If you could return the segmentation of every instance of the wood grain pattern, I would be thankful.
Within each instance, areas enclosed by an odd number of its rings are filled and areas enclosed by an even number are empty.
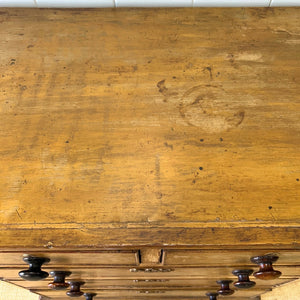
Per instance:
[[[23,260],[23,256],[29,256],[46,257],[50,259],[49,265],[52,267],[63,266],[86,266],[90,265],[95,266],[138,266],[139,264],[138,251],[136,250],[130,251],[122,250],[110,250],[106,251],[91,251],[87,252],[83,251],[73,252],[50,252],[52,253],[38,252],[23,253],[17,252],[0,252],[0,265],[4,267],[22,267],[27,266]]]
[[[152,279],[170,280],[162,286],[169,290],[162,294],[165,299],[202,299],[207,288],[216,288],[215,281],[222,278],[233,278],[232,268],[250,266],[249,256],[278,251],[280,258],[276,266],[283,274],[279,281],[259,284],[255,290],[235,295],[233,299],[249,299],[276,285],[299,277],[300,199],[300,97],[299,72],[300,46],[299,8],[238,9],[139,9],[101,10],[0,9],[0,277],[22,284],[17,274],[23,265],[20,258],[24,252],[51,256],[52,264],[45,266],[45,270],[64,269],[73,270],[72,277],[89,281],[87,287],[106,290],[97,298],[124,299],[157,299],[157,294],[136,292],[162,288],[159,283],[144,283],[132,289],[129,281]],[[160,264],[162,258],[165,267],[175,268],[174,272],[157,274],[132,273],[130,267]],[[54,299],[64,299],[59,295],[40,286],[22,282],[26,288],[44,292]],[[197,291],[195,279],[204,285]]]
[[[298,9],[230,9],[92,10],[20,10],[1,9],[0,42],[1,89],[0,120],[1,168],[0,180],[1,200],[1,247],[20,245],[10,231],[13,226],[26,228],[30,233],[26,238],[28,244],[42,246],[37,227],[50,242],[56,239],[57,227],[64,229],[74,228],[76,239],[69,240],[64,246],[95,245],[95,241],[88,243],[83,233],[86,226],[146,227],[157,224],[171,228],[212,226],[263,227],[298,228],[300,206],[299,195],[299,119],[300,115],[299,86],[299,34]],[[131,244],[146,243],[138,234]],[[240,243],[239,237],[229,237],[231,244]],[[112,243],[108,235],[100,243]],[[117,234],[126,243],[121,229]],[[174,239],[172,243],[181,244],[184,240]],[[95,233],[90,229],[88,235],[93,239]],[[211,243],[203,239],[202,244]]]
[[[194,250],[190,250],[170,249],[165,251],[164,265],[173,266],[227,266],[234,265],[249,266],[252,268],[258,268],[258,266],[254,264],[250,261],[250,258],[256,255],[264,255],[272,253],[275,253],[270,250],[251,250],[253,251],[245,250],[243,251],[234,249],[225,251],[217,250],[212,251]],[[277,266],[288,265],[293,266],[300,265],[300,258],[299,251],[295,250],[296,251],[281,251],[277,252],[278,257],[280,257],[279,261],[273,265],[274,269]]]
[[[274,249],[254,250],[238,250],[234,249],[226,250],[215,250],[175,249],[164,249],[160,250],[156,249],[146,248],[140,250],[109,250],[95,251],[97,250],[71,252],[65,251],[56,251],[54,250],[46,252],[36,251],[31,251],[25,254],[15,251],[4,251],[0,252],[0,265],[7,268],[14,267],[22,267],[27,266],[23,259],[24,256],[29,256],[47,257],[51,261],[45,265],[53,268],[58,267],[67,267],[71,265],[74,267],[82,267],[86,266],[97,267],[121,266],[126,267],[147,267],[151,266],[156,267],[178,267],[187,266],[191,267],[240,266],[250,267],[258,269],[258,265],[251,262],[250,258],[254,256],[263,255],[274,253]],[[281,250],[275,253],[279,257],[278,261],[274,264],[274,268],[284,266],[300,266],[300,255],[298,250]],[[162,257],[157,260],[157,253],[162,253]]]
[[[129,290],[119,290],[116,289],[112,290],[93,290],[97,293],[103,297],[111,298],[112,297],[118,297],[121,299],[139,299],[147,297],[147,298],[162,299],[166,297],[184,297],[197,299],[202,296],[205,296],[206,291],[202,289],[194,290],[178,290],[148,289],[137,291],[131,289]],[[244,290],[229,297],[229,299],[240,299],[240,297],[248,297],[248,299],[251,297],[255,298],[263,291],[251,290]],[[64,291],[54,291],[48,290],[46,291],[42,290],[43,295],[55,299],[55,297],[63,297],[66,292]]]
[[[226,267],[197,267],[199,268],[191,267],[186,267],[176,268],[171,272],[155,272],[151,273],[137,272],[131,272],[130,268],[110,267],[94,267],[88,266],[87,268],[83,267],[78,267],[70,265],[67,271],[72,271],[72,278],[85,280],[86,279],[98,280],[99,279],[141,279],[188,279],[186,278],[203,279],[210,278],[214,282],[222,278],[228,278],[233,279],[238,278],[232,275],[232,271],[236,268],[234,266]],[[287,279],[292,280],[299,277],[300,266],[283,266],[279,268],[283,274],[280,279]],[[0,268],[1,277],[8,281],[15,281],[19,279],[18,272],[21,270],[18,268]],[[52,270],[52,268],[46,267],[42,269],[48,272]],[[66,268],[59,267],[55,270],[65,270]]]
[[[197,288],[201,287],[213,290],[217,290],[220,286],[216,284],[213,278],[196,278],[188,277],[184,279],[180,278],[158,279],[153,278],[147,279],[148,278],[138,279],[101,279],[85,278],[86,282],[84,289],[113,289],[115,288],[120,289],[135,289],[137,290],[141,288],[145,289],[163,287],[164,289],[181,288]],[[51,278],[44,281],[34,282],[19,280],[14,280],[10,282],[20,286],[30,289],[37,289],[41,290],[43,289],[47,289],[47,284],[51,282]],[[292,278],[285,278],[281,279],[272,280],[267,282],[257,281],[256,289],[265,290],[270,289],[270,287],[278,286],[295,280]],[[77,279],[71,275],[70,278]]]

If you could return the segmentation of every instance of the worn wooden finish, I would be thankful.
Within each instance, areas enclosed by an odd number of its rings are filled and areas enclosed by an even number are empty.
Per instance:
[[[273,249],[255,250],[207,250],[173,249],[154,249],[154,251],[151,249],[141,249],[141,256],[138,250],[128,251],[129,250],[85,251],[70,252],[64,251],[50,251],[52,252],[31,251],[25,254],[14,251],[4,251],[0,252],[0,265],[4,267],[18,267],[23,268],[28,265],[23,262],[23,257],[28,255],[42,257],[46,257],[50,258],[50,262],[44,266],[53,268],[58,267],[67,267],[70,265],[79,267],[92,266],[102,267],[103,266],[126,266],[130,267],[141,266],[162,266],[167,267],[198,266],[204,267],[225,266],[248,266],[258,270],[260,268],[249,259],[254,256],[272,253]],[[279,258],[273,267],[288,266],[300,266],[300,253],[296,250],[280,250],[275,253]],[[153,253],[153,256],[147,256],[145,259],[145,253]],[[162,256],[160,260],[156,254],[162,252]],[[147,257],[148,261],[144,261]]]
[[[145,296],[149,298],[159,299],[163,299],[166,297],[191,297],[189,298],[195,297],[199,297],[204,296],[207,290],[200,288],[196,290],[183,290],[175,289],[171,290],[157,289],[158,288],[153,289],[149,289],[135,290],[131,289],[127,290],[120,290],[116,289],[110,290],[99,290],[95,289],[94,291],[101,296],[109,298],[114,297],[118,297],[122,299],[126,298],[135,299],[145,298]],[[229,297],[233,299],[240,299],[240,297],[256,297],[265,291],[254,290],[250,289],[251,290],[246,290],[240,291]],[[43,290],[41,291],[43,295],[55,299],[55,297],[62,297],[67,293],[64,291]]]
[[[1,204],[1,247],[59,247],[166,243],[171,244],[203,245],[238,244],[244,245],[272,243],[269,231],[273,231],[275,242],[295,248],[299,241],[299,123],[299,9],[182,9],[140,10],[136,9],[114,10],[17,10],[1,9],[0,42],[1,89],[0,120],[1,169],[0,178]],[[247,238],[230,232],[250,227],[251,235]],[[207,237],[204,227],[225,229],[221,234],[210,232]],[[190,237],[182,228],[194,230]],[[167,228],[175,232],[169,239]]]
[[[86,282],[84,289],[95,291],[106,297],[111,298],[118,296],[122,299],[128,297],[135,297],[139,298],[144,294],[155,297],[159,294],[163,294],[163,298],[173,296],[180,297],[184,295],[191,298],[199,296],[208,290],[217,290],[219,287],[216,281],[223,278],[236,279],[232,273],[233,269],[249,266],[250,257],[254,254],[253,250],[227,250],[219,251],[171,249],[164,250],[145,248],[138,254],[137,250],[130,251],[124,250],[80,251],[76,253],[64,251],[40,252],[33,252],[29,254],[44,257],[51,256],[51,261],[43,266],[43,270],[49,272],[53,270],[68,270],[72,272],[66,281],[82,280]],[[0,256],[0,275],[4,279],[54,299],[61,296],[64,292],[56,293],[49,291],[48,285],[52,278],[38,282],[22,281],[18,275],[19,270],[24,268],[20,253],[16,251],[3,251]],[[282,250],[278,253],[280,264],[275,265],[284,273],[280,279],[268,281],[258,281],[254,289],[243,295],[248,297],[257,296],[269,290],[273,287],[290,281],[299,276],[299,255],[297,251]],[[146,270],[147,259],[152,269],[160,269],[171,270],[168,272],[132,272],[132,270],[138,269]],[[260,253],[270,253],[270,250],[266,249]],[[157,260],[159,252],[163,255]],[[125,263],[126,258],[131,264]],[[251,267],[257,267],[252,263]],[[140,260],[136,260],[138,256]]]
[[[164,262],[165,265],[174,266],[230,266],[234,265],[247,266],[252,266],[252,268],[258,269],[258,266],[251,262],[250,258],[254,256],[260,255],[264,255],[268,253],[272,253],[272,249],[266,250],[224,250],[216,250],[212,251],[204,250],[196,250],[168,249],[164,251],[165,255]],[[282,250],[278,252],[278,257],[280,257],[276,264],[279,265],[290,265],[294,266],[296,265],[300,265],[300,254],[298,250],[292,251],[286,251]]]
[[[172,299],[181,300],[192,300],[190,299],[199,300],[208,300],[208,297],[202,294],[199,296],[190,296],[192,297],[184,296],[178,296],[180,297],[172,296],[164,296],[163,299],[168,300],[174,300]],[[152,299],[157,299],[157,296],[161,297],[162,294],[145,294],[147,295],[142,295],[137,298],[135,297],[134,299],[144,300],[152,297]],[[235,299],[244,300],[250,300],[248,299],[255,300],[260,300],[259,297],[250,297],[252,298],[247,297],[229,298],[227,296],[227,300],[237,300]],[[51,299],[60,300],[67,300],[66,297],[56,296],[52,296]],[[98,294],[96,299],[108,299],[107,295],[101,295]],[[116,300],[121,298],[117,296],[118,295],[110,297],[108,298],[111,300]],[[134,298],[131,296],[127,297],[123,295],[122,294],[122,299],[130,300]],[[41,300],[47,300],[50,298],[44,298]]]
[[[232,271],[238,267],[214,267],[210,268],[206,267],[200,268],[186,268],[188,267],[176,268],[170,272],[155,272],[151,273],[143,272],[130,272],[130,268],[120,268],[115,267],[105,268],[97,267],[79,268],[70,266],[69,271],[72,271],[72,278],[83,279],[130,279],[132,280],[137,279],[178,279],[191,278],[198,279],[196,278],[204,279],[211,278],[213,282],[223,278],[236,279],[236,277],[232,275]],[[299,277],[300,266],[295,267],[293,266],[280,267],[283,274],[280,279],[293,279]],[[18,272],[19,268],[0,268],[1,277],[9,281],[14,281],[19,279]],[[45,271],[50,271],[53,269],[49,268],[44,268]],[[65,268],[56,268],[56,270],[65,270]],[[262,285],[267,285],[269,284],[263,281]]]
[[[73,229],[55,228],[48,229],[22,228],[22,225],[14,225],[13,230],[4,225],[5,229],[1,230],[4,240],[8,243],[1,249],[17,249],[21,252],[28,251],[44,250],[67,249],[75,251],[80,249],[87,250],[100,248],[119,247],[121,246],[127,248],[146,246],[175,247],[186,248],[188,247],[214,249],[232,249],[233,245],[236,249],[259,249],[272,248],[273,250],[288,249],[299,249],[299,226],[267,227],[239,227],[235,228],[221,227],[216,227],[211,224],[208,228],[205,223],[202,228],[174,227],[173,228],[148,224],[141,224],[142,228],[104,228],[101,224],[94,226],[88,226],[83,230],[76,225]],[[138,238],[140,244],[136,244]]]
[[[90,10],[62,10],[0,9],[0,276],[58,300],[62,294],[45,289],[51,278],[35,285],[20,280],[17,274],[22,268],[22,254],[37,254],[51,258],[51,262],[42,269],[72,271],[71,279],[87,281],[86,287],[99,292],[97,298],[124,299],[206,299],[205,292],[218,288],[216,279],[233,279],[232,270],[239,268],[258,268],[250,263],[250,257],[274,252],[280,256],[275,268],[283,273],[278,281],[258,282],[255,289],[232,295],[233,299],[244,299],[261,294],[273,286],[299,277],[300,163],[299,156],[300,134],[300,90],[299,82],[300,36],[299,9],[240,9],[152,9]],[[130,268],[148,268],[171,268],[173,272],[157,273],[129,272]],[[164,293],[151,293],[165,288]]]
[[[101,281],[93,282],[92,284],[88,282],[81,288],[84,290],[91,290],[99,292],[101,296],[101,294],[106,294],[111,297],[114,295],[113,290],[116,293],[120,292],[120,296],[128,294],[128,291],[131,291],[131,295],[138,294],[144,294],[144,292],[149,290],[156,291],[163,291],[164,296],[168,296],[169,291],[174,295],[175,291],[181,292],[176,296],[182,296],[185,291],[187,296],[191,296],[195,293],[198,293],[199,296],[205,294],[205,291],[215,291],[219,289],[218,285],[211,281],[198,279],[198,280],[193,279],[191,283],[185,284],[178,283],[170,285],[170,284],[161,283],[160,285],[155,285],[141,286],[132,284],[130,285],[101,285]],[[47,287],[45,281],[43,286],[39,282],[39,286],[31,287],[30,289],[44,295],[62,295],[67,291],[62,291],[58,294],[57,291],[50,291]],[[260,285],[251,290],[251,295],[247,292],[248,293],[239,293],[236,289],[236,296],[243,296],[259,295],[271,289],[270,285]],[[23,287],[25,285],[21,282],[15,282]],[[192,293],[189,295],[190,291]],[[97,284],[100,282],[100,285]]]
[[[199,286],[208,288],[215,290],[219,289],[220,287],[213,278],[209,277],[203,278],[197,278],[189,276],[185,278],[165,278],[161,279],[153,278],[125,279],[117,279],[119,278],[111,279],[99,278],[97,279],[93,278],[85,277],[86,283],[84,287],[86,289],[113,289],[114,287],[119,288],[128,289],[132,288],[135,289],[157,287],[155,288],[162,287],[171,289],[172,288],[198,288]],[[30,289],[47,289],[47,285],[52,281],[49,279],[44,281],[34,282],[26,281],[18,279],[16,280],[12,280],[11,282],[17,285]],[[265,290],[271,287],[276,286],[287,283],[293,280],[293,278],[283,278],[281,279],[272,280],[267,282],[257,281],[256,289]],[[73,275],[71,275],[71,278],[77,278]],[[230,275],[229,275],[233,279],[237,279]]]
[[[139,265],[138,251],[114,250],[110,250],[106,251],[98,251],[88,252],[84,251],[72,252],[53,252],[49,253],[41,252],[30,252],[25,254],[18,252],[0,252],[0,265],[8,267],[19,266],[25,267],[23,257],[28,255],[40,257],[46,257],[50,259],[50,263],[51,267],[62,266],[87,266],[91,265],[102,266],[135,266]]]

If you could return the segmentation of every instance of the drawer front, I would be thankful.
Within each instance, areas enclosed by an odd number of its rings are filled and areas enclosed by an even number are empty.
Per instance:
[[[51,260],[49,264],[53,267],[60,266],[71,266],[75,267],[86,266],[139,266],[139,250],[113,250],[111,251],[95,251],[91,252],[87,251],[65,252],[32,252],[24,254],[19,252],[0,252],[0,266],[6,267],[10,267],[26,265],[23,261],[23,255],[44,256],[49,257]],[[180,267],[185,266],[247,266],[257,267],[250,261],[250,257],[272,253],[272,250],[255,250],[248,251],[240,250],[215,250],[211,251],[203,250],[180,250],[167,249],[163,251],[163,265]],[[275,253],[280,257],[275,265],[286,266],[291,266],[300,265],[300,251],[292,251],[279,251]]]
[[[91,266],[95,265],[100,266],[135,266],[139,264],[139,258],[138,251],[132,250],[134,251],[96,251],[90,252],[86,251],[66,252],[51,252],[47,253],[43,252],[31,252],[24,255],[41,256],[49,257],[51,260],[49,264],[51,267],[62,266],[66,266],[67,268],[70,266]],[[9,267],[18,266],[25,269],[28,265],[24,264],[23,258],[24,254],[17,252],[0,252],[0,265]]]
[[[199,267],[195,268],[174,268],[174,271],[168,272],[156,272],[152,273],[138,272],[130,272],[129,268],[79,268],[68,268],[68,270],[72,271],[72,278],[82,278],[83,280],[94,279],[170,279],[185,279],[194,278],[205,279],[210,278],[214,280],[217,280],[221,278],[230,278],[235,279],[237,278],[231,274],[234,267],[225,267],[203,268]],[[279,269],[282,273],[281,279],[291,279],[299,277],[300,270],[300,266],[284,266]],[[9,281],[19,280],[18,272],[20,271],[20,268],[0,268],[0,278],[3,278]],[[48,267],[43,269],[48,272],[54,269]],[[56,268],[56,270],[64,270],[64,268]]]
[[[257,267],[249,259],[254,256],[258,256],[270,253],[274,253],[274,251],[270,250],[255,250],[250,251],[234,250],[226,250],[222,251],[218,250],[209,251],[205,250],[171,250],[168,249],[164,251],[164,264],[168,266],[248,266]],[[275,253],[280,257],[279,258],[275,265],[300,265],[300,251],[280,251]]]
[[[109,298],[118,297],[122,299],[137,299],[144,298],[161,299],[171,297],[192,297],[190,298],[199,297],[203,297],[208,290],[203,289],[193,290],[172,290],[154,289],[132,290],[133,289],[127,290],[103,290],[97,289],[92,291],[97,293],[97,299],[99,296]],[[260,295],[264,291],[255,289],[256,290],[244,290],[236,292],[231,298],[240,299],[240,297],[256,297]],[[37,292],[43,295],[51,298],[56,297],[62,297],[66,295],[66,291],[40,290],[34,290],[34,292]]]
[[[159,279],[152,278],[148,279],[98,279],[100,280],[90,279],[86,280],[86,284],[84,285],[84,289],[95,289],[99,288],[104,289],[110,289],[114,288],[121,289],[132,289],[147,288],[156,287],[154,288],[162,287],[170,289],[175,288],[184,288],[188,289],[192,288],[207,287],[211,288],[212,290],[216,290],[220,286],[216,284],[216,280],[210,278],[188,279]],[[52,280],[48,278],[47,280],[32,282],[33,281],[17,280],[11,282],[15,284],[29,289],[47,289],[47,286]],[[293,279],[277,279],[275,280],[266,281],[258,280],[256,282],[256,288],[262,289],[264,290],[270,288],[270,286],[275,286],[283,284],[291,281]]]
[[[159,300],[157,299],[176,300],[208,300],[208,297],[206,296],[189,297],[187,296],[181,297],[183,296],[169,296],[165,295],[162,297],[163,294],[155,295],[156,294],[152,294],[148,295],[135,297],[124,297],[124,295],[121,299],[132,300],[138,299],[139,300],[150,299],[154,299]],[[261,298],[257,297],[250,297],[252,298],[246,297],[236,296],[232,296],[232,297],[224,299],[225,300],[236,300],[258,300]],[[121,297],[115,296],[108,297],[100,294],[101,295],[98,294],[95,299],[96,300],[100,299],[107,300],[105,299],[116,300],[120,300],[120,298]],[[61,300],[67,300],[66,296],[62,296],[54,295],[50,297],[52,298],[50,299]],[[49,298],[45,296],[40,299],[43,300],[49,300]]]

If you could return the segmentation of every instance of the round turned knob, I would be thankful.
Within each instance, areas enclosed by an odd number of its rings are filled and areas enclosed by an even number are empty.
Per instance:
[[[19,272],[19,276],[25,280],[32,281],[36,281],[44,279],[48,277],[50,275],[46,272],[41,270],[41,266],[45,263],[47,263],[51,260],[48,258],[42,257],[28,256],[23,257],[23,261],[29,264],[29,269],[27,270],[23,270]]]
[[[215,292],[209,292],[205,294],[207,295],[205,296],[208,296],[210,300],[217,300],[217,297],[219,294]]]
[[[246,269],[242,270],[234,270],[232,273],[233,275],[238,276],[238,281],[234,282],[234,286],[238,288],[245,289],[253,287],[256,283],[252,281],[249,280],[249,276],[253,273],[253,270],[249,269]]]
[[[66,294],[70,297],[79,297],[83,295],[84,293],[80,290],[80,286],[85,284],[85,282],[79,281],[70,281],[68,282],[70,286],[70,292],[69,290]]]
[[[50,274],[54,278],[53,282],[49,283],[48,286],[50,288],[56,290],[60,290],[65,289],[69,287],[69,284],[65,282],[65,277],[70,276],[72,273],[68,271],[51,271]]]
[[[93,300],[93,298],[98,294],[96,293],[84,293],[84,298],[85,296],[86,300]]]
[[[259,271],[258,271],[253,274],[256,278],[264,280],[272,280],[277,278],[281,276],[281,272],[273,269],[272,264],[277,261],[279,257],[277,255],[273,254],[268,254],[266,255],[253,257],[251,258],[251,262],[258,264],[260,268]]]
[[[221,285],[221,288],[222,289],[218,290],[218,294],[221,295],[225,296],[226,295],[232,295],[234,292],[234,290],[230,289],[229,285],[234,281],[231,280],[219,280],[215,282],[220,285]]]

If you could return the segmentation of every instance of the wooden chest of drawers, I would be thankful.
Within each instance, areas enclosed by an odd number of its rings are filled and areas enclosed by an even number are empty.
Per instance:
[[[252,256],[272,253],[272,249],[258,250],[212,250],[168,248],[164,249],[152,248],[144,249],[127,250],[121,249],[110,250],[69,252],[65,251],[31,252],[31,256],[47,256],[52,260],[43,266],[43,270],[49,272],[53,270],[67,270],[73,273],[66,280],[76,280],[85,281],[82,291],[91,291],[97,293],[97,298],[114,299],[145,299],[150,297],[157,299],[205,299],[205,293],[209,291],[217,291],[220,287],[215,281],[222,279],[238,280],[231,272],[235,269],[250,269],[257,270],[258,266],[249,261]],[[289,282],[299,277],[300,267],[300,252],[295,250],[283,250],[275,252],[280,258],[274,267],[282,272],[281,278],[266,281],[253,278],[256,282],[255,287],[245,290],[235,289],[235,293],[227,299],[248,299],[256,297],[278,285]],[[48,285],[51,281],[51,277],[41,281],[25,281],[18,276],[18,272],[26,267],[22,260],[24,254],[17,252],[8,252],[2,251],[0,255],[0,275],[3,279],[52,299],[66,299],[66,290],[58,291],[49,289]]]

